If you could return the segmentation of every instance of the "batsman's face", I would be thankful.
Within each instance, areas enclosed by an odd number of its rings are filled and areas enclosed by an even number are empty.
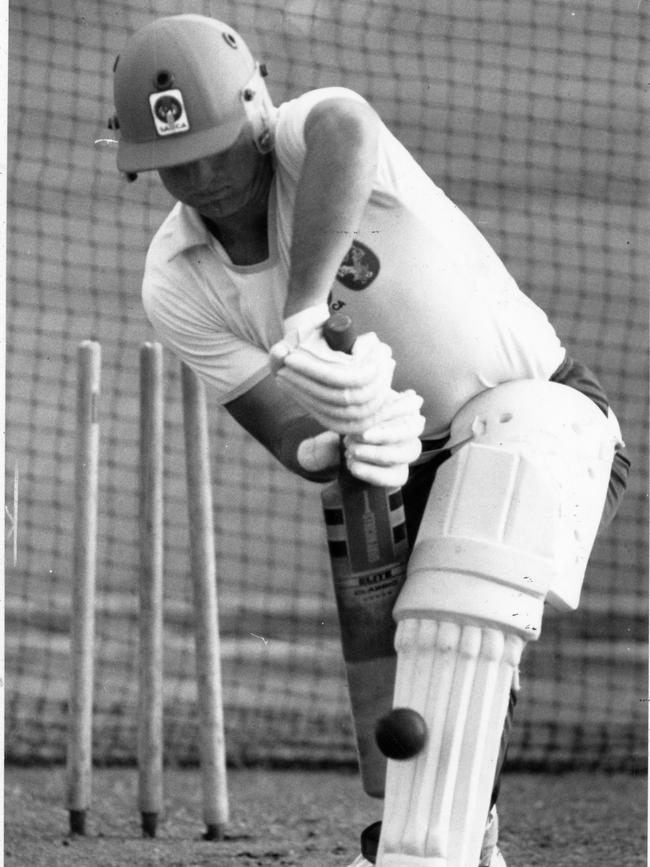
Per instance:
[[[159,170],[159,175],[163,184],[172,197],[197,210],[204,216],[217,220],[238,213],[257,196],[270,168],[269,160],[257,151],[248,131],[244,129],[233,145],[226,150],[204,158]]]

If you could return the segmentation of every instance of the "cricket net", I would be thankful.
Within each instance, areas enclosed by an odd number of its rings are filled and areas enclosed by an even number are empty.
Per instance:
[[[152,334],[140,308],[139,290],[146,245],[172,203],[151,174],[130,185],[117,174],[114,150],[95,146],[113,109],[111,72],[114,59],[130,32],[159,14],[194,11],[225,19],[241,32],[270,70],[269,86],[276,103],[315,86],[342,84],[362,92],[440,186],[478,223],[526,292],[545,308],[573,355],[595,369],[613,400],[633,462],[632,482],[621,512],[594,550],[580,611],[570,616],[546,615],[543,637],[525,656],[522,693],[510,756],[512,766],[641,768],[646,748],[647,498],[647,178],[642,158],[642,90],[647,4],[584,0],[484,0],[480,3],[418,0],[204,0],[71,0],[12,0],[9,5],[10,58],[7,331],[6,755],[9,761],[60,761],[65,753],[72,551],[76,347],[91,336],[102,344],[101,450],[94,744],[96,762],[131,762],[135,756],[136,722],[138,523],[138,349]],[[210,412],[225,713],[229,759],[233,762],[351,764],[355,757],[317,486],[295,480],[212,404]],[[193,762],[197,758],[196,710],[186,504],[178,364],[167,354],[165,514],[165,737],[168,762]]]

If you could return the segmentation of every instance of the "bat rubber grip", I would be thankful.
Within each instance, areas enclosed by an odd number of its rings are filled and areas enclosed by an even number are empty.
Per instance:
[[[334,350],[344,352],[350,354],[356,338],[351,318],[345,314],[339,313],[334,313],[329,318],[324,325],[323,332],[324,337],[329,347]]]

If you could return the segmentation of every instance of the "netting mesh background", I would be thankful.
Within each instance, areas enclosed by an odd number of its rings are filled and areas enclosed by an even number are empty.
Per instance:
[[[511,765],[637,768],[644,763],[646,736],[647,510],[647,177],[642,155],[641,57],[647,48],[645,4],[548,0],[484,0],[480,3],[415,0],[271,0],[219,2],[17,0],[10,3],[6,485],[9,493],[19,473],[19,514],[16,563],[9,533],[6,563],[6,755],[9,761],[59,761],[65,755],[73,526],[76,354],[78,342],[93,336],[102,343],[101,448],[94,749],[97,762],[131,761],[136,753],[138,528],[138,354],[141,343],[153,337],[140,306],[139,291],[146,245],[172,204],[153,174],[129,184],[117,174],[114,151],[95,146],[113,109],[111,72],[114,59],[129,34],[158,15],[186,11],[215,15],[237,27],[270,70],[269,86],[276,103],[316,86],[342,84],[362,92],[434,179],[481,228],[526,292],[545,308],[572,354],[597,371],[618,413],[634,465],[631,486],[618,518],[595,546],[580,610],[572,616],[546,614],[541,641],[529,649],[522,669],[523,689],[510,755]],[[354,750],[317,486],[294,479],[211,403],[210,425],[228,754],[232,762],[353,763]],[[165,595],[165,740],[170,763],[196,760],[196,705],[179,373],[175,359],[166,355]]]

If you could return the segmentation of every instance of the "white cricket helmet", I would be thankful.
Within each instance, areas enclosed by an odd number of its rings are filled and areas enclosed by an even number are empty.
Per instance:
[[[130,175],[193,161],[226,149],[233,144],[246,124],[250,124],[252,136],[260,152],[268,152],[272,148],[271,127],[272,104],[263,78],[266,68],[256,62],[245,42],[235,30],[218,20],[196,14],[184,14],[160,18],[135,33],[114,62],[114,97],[116,113],[109,123],[112,129],[119,129],[117,168]]]

